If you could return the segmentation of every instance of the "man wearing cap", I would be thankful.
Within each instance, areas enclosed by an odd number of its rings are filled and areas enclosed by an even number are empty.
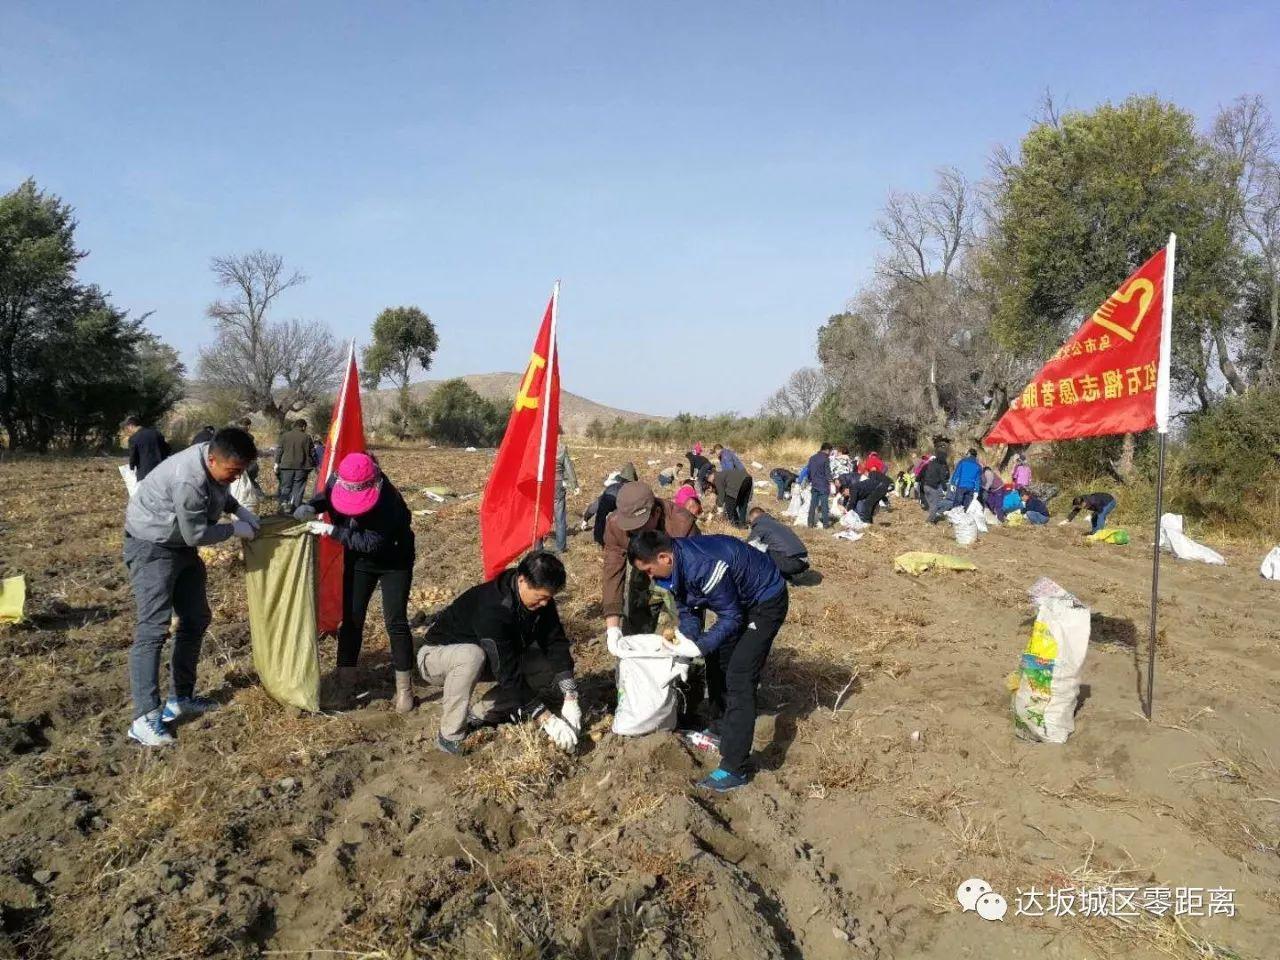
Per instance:
[[[674,538],[699,535],[696,519],[689,511],[656,497],[649,485],[638,481],[624,484],[618,491],[615,510],[609,516],[604,526],[602,584],[602,606],[609,638],[621,638],[625,634],[654,632],[663,603],[661,595],[652,594],[650,577],[628,563],[627,552],[631,535],[642,530],[660,530]]]

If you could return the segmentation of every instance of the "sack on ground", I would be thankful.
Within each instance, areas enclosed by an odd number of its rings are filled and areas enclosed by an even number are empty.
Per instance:
[[[972,544],[978,539],[978,527],[972,516],[961,507],[954,507],[944,513],[945,518],[952,523],[955,540],[959,546],[967,546]]]
[[[1260,569],[1261,576],[1270,580],[1280,580],[1280,546],[1277,546],[1269,552],[1262,562]]]
[[[1188,559],[1215,565],[1225,565],[1226,561],[1224,557],[1212,549],[1193,540],[1183,532],[1183,519],[1181,515],[1167,513],[1162,515],[1160,526],[1160,550],[1168,550],[1180,559]]]
[[[307,532],[306,525],[287,517],[264,517],[258,537],[244,543],[245,579],[254,666],[267,693],[279,702],[315,712],[319,709],[319,663],[317,643],[315,538]]]
[[[612,728],[613,733],[624,736],[639,736],[661,730],[675,730],[679,705],[675,681],[687,679],[689,662],[672,656],[663,649],[663,638],[656,634],[639,634],[608,641],[608,650],[619,659],[616,672],[617,702]]]
[[[985,516],[984,508],[976,496],[969,504],[965,512],[973,520],[978,534],[987,534],[989,531]]]
[[[1095,542],[1103,542],[1118,545],[1128,545],[1131,541],[1126,529],[1118,528],[1104,528],[1097,532],[1088,536],[1087,540]]]
[[[1090,609],[1060,587],[1055,590],[1046,589],[1043,577],[1033,588],[1032,597],[1037,606],[1037,616],[1030,639],[1021,657],[1018,686],[1013,698],[1015,730],[1019,735],[1044,742],[1065,743],[1074,728],[1074,717],[1080,686],[1080,678],[1088,649],[1090,633]],[[1058,586],[1049,582],[1048,587]]]

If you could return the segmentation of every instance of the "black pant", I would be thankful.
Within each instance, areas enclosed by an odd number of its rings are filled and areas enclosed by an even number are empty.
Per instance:
[[[770,550],[769,555],[774,561],[783,577],[789,580],[807,571],[810,566],[807,556],[787,556],[778,551]]]
[[[309,471],[304,469],[279,469],[279,482],[278,499],[282,510],[293,511],[300,505],[305,494],[306,482]]]
[[[407,614],[407,605],[412,578],[412,568],[384,568],[356,563],[348,553],[343,565],[343,614],[338,636],[337,666],[342,667],[355,666],[358,660],[367,612],[375,587],[381,585],[384,620],[389,638],[394,669],[398,671],[412,671],[415,665],[413,645]]]
[[[744,630],[706,657],[708,685],[712,708],[723,710],[712,728],[720,735],[721,767],[731,773],[742,774],[751,751],[756,715],[756,694],[762,671],[773,642],[787,615],[789,602],[786,586],[778,595],[744,610]]]
[[[749,477],[737,491],[725,490],[725,498],[724,509],[726,518],[733,526],[741,528],[747,526],[747,514],[753,491],[753,482]]]

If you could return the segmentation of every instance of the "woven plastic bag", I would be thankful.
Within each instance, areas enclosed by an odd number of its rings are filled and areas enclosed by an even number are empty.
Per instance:
[[[625,736],[639,736],[662,730],[674,730],[677,724],[678,698],[675,681],[687,679],[688,662],[663,651],[663,638],[656,634],[639,634],[608,641],[608,649],[618,660],[616,676],[617,702],[612,727],[613,733]]]
[[[306,525],[286,516],[264,518],[258,536],[244,543],[246,589],[254,666],[266,692],[279,702],[313,712],[319,710],[319,662],[317,642],[315,537],[307,532]]]
[[[1075,597],[1043,577],[1030,592],[1038,613],[1031,636],[1021,657],[1017,688],[1013,696],[1015,731],[1021,737],[1044,742],[1065,743],[1074,729],[1074,717],[1080,686],[1080,678],[1088,650],[1090,635],[1090,610]]]

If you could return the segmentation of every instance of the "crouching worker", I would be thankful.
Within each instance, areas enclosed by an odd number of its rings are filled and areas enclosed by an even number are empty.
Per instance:
[[[367,453],[352,453],[344,457],[324,491],[294,511],[295,519],[308,521],[311,533],[331,537],[344,547],[342,617],[338,639],[336,696],[341,706],[346,706],[352,694],[367,612],[375,588],[381,587],[383,616],[390,643],[396,690],[394,706],[399,714],[413,711],[413,644],[407,613],[416,547],[410,513],[401,494]],[[331,517],[327,523],[314,518],[325,512]]]
[[[634,566],[671,591],[678,605],[680,625],[670,651],[676,656],[705,658],[712,710],[719,716],[702,736],[703,742],[719,743],[721,765],[698,785],[722,793],[745,785],[756,716],[756,691],[772,644],[787,615],[789,599],[785,583],[772,559],[737,538],[719,535],[674,539],[658,529],[637,533],[630,541],[629,557]],[[700,624],[706,609],[716,613],[716,623],[705,632]]]
[[[577,747],[582,722],[572,656],[554,598],[567,583],[564,565],[555,555],[539,552],[528,554],[518,566],[464,592],[440,614],[429,629],[416,659],[423,679],[443,689],[438,747],[446,753],[461,754],[466,734],[479,727],[526,720],[535,721],[558,747],[569,753]],[[541,690],[554,684],[564,700],[559,716],[540,702]],[[486,680],[497,683],[473,708],[470,701],[477,682]]]
[[[791,582],[810,568],[807,547],[790,526],[784,524],[757,506],[749,511],[750,537],[749,542],[752,546],[759,544],[772,559],[785,579]]]
[[[243,430],[229,428],[218,431],[210,441],[197,443],[163,461],[146,475],[129,501],[125,517],[124,557],[136,603],[136,625],[129,661],[134,716],[127,736],[147,747],[168,746],[176,741],[168,727],[180,720],[201,715],[218,707],[215,701],[195,695],[196,671],[203,637],[211,620],[206,587],[206,569],[197,547],[219,543],[233,536],[252,540],[259,526],[259,519],[230,495],[229,487],[258,456],[252,440]],[[159,698],[159,669],[162,649],[175,614],[170,672],[170,693],[162,708]],[[225,513],[235,517],[234,522],[219,522]]]

